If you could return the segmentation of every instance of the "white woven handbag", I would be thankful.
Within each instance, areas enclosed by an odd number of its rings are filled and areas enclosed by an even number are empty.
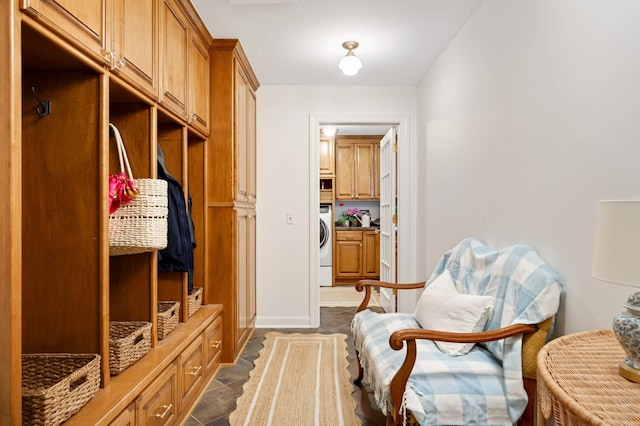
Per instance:
[[[129,202],[120,206],[115,212],[109,215],[109,252],[110,256],[133,254],[148,252],[163,249],[167,246],[168,227],[167,223],[168,211],[168,186],[166,181],[159,179],[144,178],[134,179],[121,135],[116,127],[110,122],[109,126],[115,137],[117,146],[121,172],[126,172],[134,182],[139,191],[139,195]]]

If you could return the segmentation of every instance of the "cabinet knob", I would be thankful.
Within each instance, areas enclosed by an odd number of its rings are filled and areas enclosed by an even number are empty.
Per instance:
[[[191,116],[191,120],[194,121],[198,119],[198,115],[196,113],[192,113]]]
[[[164,419],[165,416],[172,410],[173,406],[173,404],[167,404],[169,405],[164,405],[160,408],[163,408],[164,410],[162,414],[155,414],[155,418],[156,417],[160,419]]]
[[[210,347],[215,349],[219,348],[220,344],[221,346],[222,341],[221,340],[217,340],[219,341],[216,341],[210,344]]]
[[[125,58],[124,57],[122,58],[118,61],[118,66],[122,67],[126,66],[127,62]]]
[[[112,51],[110,51],[102,50],[101,52],[104,58],[110,61],[113,59],[114,55]]]

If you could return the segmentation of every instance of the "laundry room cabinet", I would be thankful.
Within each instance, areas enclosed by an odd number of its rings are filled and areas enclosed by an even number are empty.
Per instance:
[[[379,169],[380,165],[379,154],[379,136],[342,136],[337,138],[335,149],[335,164],[336,182],[335,196],[337,200],[374,200],[379,199]]]
[[[380,231],[367,228],[361,230],[356,229],[346,230],[336,229],[335,234],[336,235],[334,260],[335,280],[336,284],[340,284],[353,283],[360,279],[375,279],[379,278],[380,272]]]
[[[240,42],[235,39],[219,39],[213,41],[209,53],[211,68],[211,134],[207,168],[208,173],[207,212],[209,222],[216,225],[207,233],[207,245],[210,249],[206,280],[205,302],[224,305],[222,363],[233,363],[237,359],[255,328],[256,310],[256,138],[256,94],[259,84]]]
[[[193,283],[206,291],[208,236],[212,224],[207,220],[207,162],[210,140],[207,128],[159,101],[161,78],[179,82],[171,67],[163,67],[158,46],[168,34],[161,24],[161,12],[167,3],[185,19],[181,24],[205,46],[192,74],[176,90],[189,93],[199,87],[209,95],[208,48],[213,40],[189,0],[101,0],[77,1],[24,0],[7,2],[0,18],[0,36],[8,48],[0,50],[0,63],[5,77],[0,81],[1,117],[0,172],[0,210],[4,219],[0,228],[0,298],[4,307],[0,311],[0,361],[5,368],[0,385],[0,425],[22,425],[22,354],[45,353],[100,354],[100,389],[88,403],[66,421],[65,425],[145,424],[147,418],[153,425],[170,405],[165,417],[180,424],[221,364],[223,305],[209,302],[189,317],[189,274],[185,272],[160,272],[157,251],[131,255],[109,256],[108,175],[120,172],[114,142],[109,136],[109,123],[114,123],[122,135],[135,178],[157,178],[157,146],[163,150],[167,167],[191,199],[195,238]],[[150,351],[119,375],[111,375],[109,326],[111,321],[143,321],[151,323]],[[165,339],[158,339],[158,301],[180,301],[180,322]],[[200,109],[204,124],[209,122],[208,108]]]

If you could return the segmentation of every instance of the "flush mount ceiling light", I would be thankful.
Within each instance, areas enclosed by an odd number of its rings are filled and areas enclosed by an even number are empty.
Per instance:
[[[348,50],[346,56],[341,59],[338,66],[342,70],[345,75],[351,76],[356,74],[362,67],[362,62],[353,52],[359,45],[359,43],[355,41],[347,41],[342,44],[342,47]]]
[[[336,127],[335,127],[331,125],[328,125],[323,127],[323,134],[328,137],[332,137],[336,135],[337,131]]]

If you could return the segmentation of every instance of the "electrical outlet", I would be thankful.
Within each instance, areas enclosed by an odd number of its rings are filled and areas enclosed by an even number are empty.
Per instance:
[[[294,224],[294,213],[292,212],[287,212],[286,215],[286,223],[292,225],[290,224]]]

